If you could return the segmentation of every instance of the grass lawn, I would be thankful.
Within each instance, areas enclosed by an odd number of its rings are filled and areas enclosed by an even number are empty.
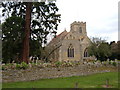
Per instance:
[[[109,83],[112,89],[113,88],[118,88],[118,73],[116,72],[109,72],[105,73],[101,73],[92,75],[84,76],[79,76],[67,77],[52,79],[45,79],[34,81],[22,82],[18,82],[4,83],[2,84],[2,88],[75,88],[75,84],[77,81],[78,85],[78,88],[103,88],[102,86],[106,84],[106,79],[109,79]]]

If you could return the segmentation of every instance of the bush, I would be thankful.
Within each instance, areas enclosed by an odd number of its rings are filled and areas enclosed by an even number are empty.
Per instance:
[[[109,63],[110,64],[111,64],[110,60]]]
[[[61,65],[63,63],[59,61],[58,61],[56,62],[55,63],[55,64],[57,67]]]
[[[20,64],[16,64],[16,69],[21,69],[21,65]]]
[[[67,64],[68,68],[69,66],[73,66],[73,63],[72,62],[68,62]]]
[[[6,67],[4,66],[2,66],[2,70],[6,70]]]
[[[2,65],[2,70],[13,69],[16,67],[15,64],[11,63],[6,63],[8,64]]]
[[[112,65],[115,66],[117,65],[116,62],[113,62]]]
[[[65,62],[67,61],[63,62],[61,65],[66,67],[78,65],[81,63],[69,61]]]
[[[27,69],[29,67],[28,64],[27,64],[24,62],[20,63],[22,64],[17,64],[16,67],[16,69]]]

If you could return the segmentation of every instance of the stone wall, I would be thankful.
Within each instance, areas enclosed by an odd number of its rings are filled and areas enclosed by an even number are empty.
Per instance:
[[[42,79],[51,78],[65,77],[76,76],[87,75],[96,73],[109,72],[117,71],[117,67],[111,65],[105,66],[101,65],[103,66],[96,65],[98,66],[92,65],[88,65],[83,64],[75,66],[63,67],[40,67],[39,65],[37,66],[32,67],[25,70],[21,70],[23,69],[19,70],[13,69],[3,70],[2,73],[2,81],[5,82],[12,82],[25,81],[29,81]]]

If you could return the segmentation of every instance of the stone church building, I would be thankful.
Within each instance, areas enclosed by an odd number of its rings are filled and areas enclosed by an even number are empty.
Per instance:
[[[82,61],[87,59],[91,59],[93,57],[89,57],[88,50],[87,52],[87,47],[89,46],[91,42],[87,35],[86,26],[86,22],[75,22],[77,21],[73,22],[70,26],[70,32],[68,32],[65,30],[50,41],[50,42],[47,46],[49,54],[48,55],[48,59],[52,61]]]

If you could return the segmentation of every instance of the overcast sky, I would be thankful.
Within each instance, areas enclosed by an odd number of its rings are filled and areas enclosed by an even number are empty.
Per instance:
[[[119,0],[55,0],[57,1],[56,3],[59,9],[59,13],[61,14],[61,23],[59,25],[58,30],[58,34],[65,30],[65,27],[68,32],[70,29],[70,24],[75,21],[81,21],[86,22],[87,32],[88,36],[91,37],[101,37],[105,39],[110,42],[111,41],[117,41],[118,39],[118,4]]]
[[[87,31],[87,35],[90,37],[103,37],[101,38],[105,39],[110,42],[111,41],[118,41],[118,4],[119,0],[56,0],[56,3],[59,9],[59,12],[57,13],[61,14],[61,22],[58,27],[58,34],[65,30],[65,28],[68,32],[70,29],[70,24],[75,21],[81,21],[86,22]],[[1,12],[0,14],[1,16]]]

